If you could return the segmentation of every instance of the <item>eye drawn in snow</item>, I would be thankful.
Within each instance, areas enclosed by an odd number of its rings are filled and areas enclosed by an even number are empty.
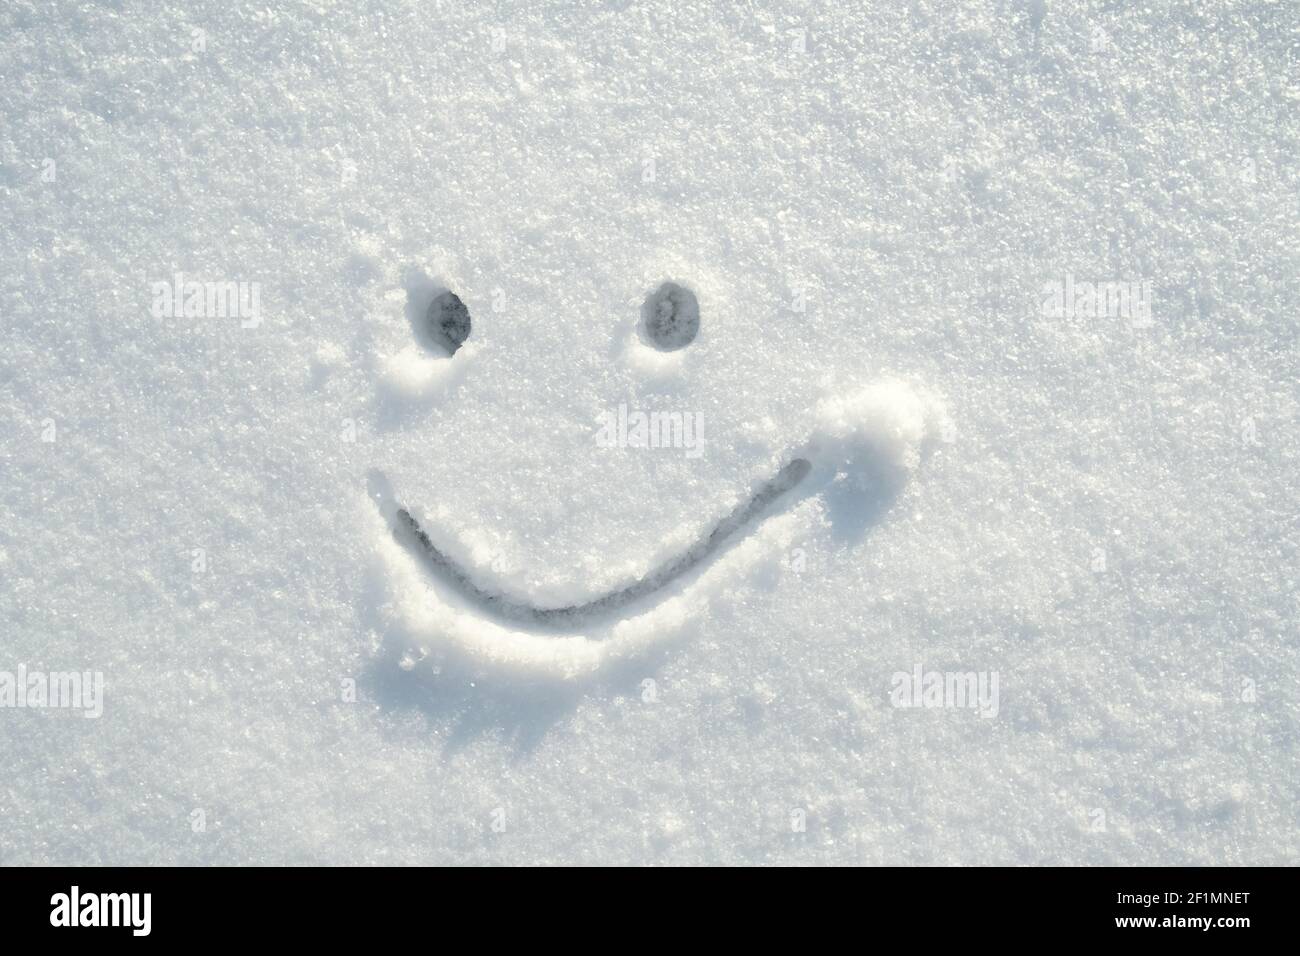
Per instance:
[[[445,350],[448,355],[454,355],[469,337],[471,329],[471,320],[469,312],[461,299],[453,291],[447,290],[434,297],[426,313],[425,333],[427,338]]]
[[[768,478],[755,482],[739,504],[723,515],[703,516],[704,531],[679,553],[625,584],[582,601],[548,601],[542,595],[512,592],[510,585],[484,583],[494,579],[482,557],[473,557],[431,516],[418,512],[381,470],[371,470],[366,491],[386,591],[385,618],[423,655],[459,655],[478,667],[531,676],[572,680],[597,673],[618,662],[637,658],[682,637],[713,603],[762,570],[776,565],[798,542],[807,541],[836,519],[829,497],[861,479],[889,484],[895,492],[918,464],[923,444],[950,428],[941,404],[926,392],[897,381],[882,381],[856,391],[829,395],[819,402],[805,438],[776,461],[784,461]],[[649,298],[642,313],[643,326],[661,318],[658,330],[673,349],[686,347],[698,328],[698,306],[689,291],[667,283]],[[455,327],[462,305],[458,299],[428,308],[429,320]]]
[[[642,318],[639,331],[648,342],[660,351],[672,351],[686,347],[694,340],[699,331],[700,315],[698,302],[693,292],[673,282],[664,282],[647,299],[642,311]]]

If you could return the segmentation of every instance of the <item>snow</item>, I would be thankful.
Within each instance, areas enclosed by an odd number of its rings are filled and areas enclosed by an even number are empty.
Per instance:
[[[102,672],[103,716],[90,720],[43,708],[0,707],[0,863],[1299,863],[1297,627],[1300,86],[1293,58],[1300,20],[1291,3],[1163,3],[1139,9],[1097,3],[711,4],[440,4],[14,3],[0,11],[0,315],[0,670]],[[707,557],[636,604],[556,629],[503,620],[435,575],[391,531],[400,506],[480,589],[548,609],[585,603],[653,578],[798,458],[812,471]],[[895,674],[996,673],[996,717],[963,706],[901,707],[890,701]],[[617,408],[699,416],[703,450],[599,445],[600,421]],[[696,295],[700,330],[689,346],[662,352],[637,332],[647,297],[668,281]],[[1045,289],[1066,283],[1150,283],[1150,317],[1044,309]],[[154,286],[256,282],[257,315],[157,314]],[[454,356],[432,346],[419,324],[442,289],[469,307],[473,332]]]

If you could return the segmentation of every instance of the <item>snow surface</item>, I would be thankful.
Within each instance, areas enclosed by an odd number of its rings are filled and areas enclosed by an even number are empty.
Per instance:
[[[1297,606],[1300,8],[1289,2],[756,4],[9,3],[0,8],[0,315],[0,667],[104,672],[104,716],[0,708],[0,863],[1300,863]],[[626,587],[680,554],[797,454],[822,469],[644,611],[586,623],[568,638],[507,629],[445,594],[394,540],[373,493],[376,474],[479,586],[556,607]],[[998,713],[893,706],[891,676],[916,669],[998,674]],[[179,272],[196,281],[260,283],[259,319],[154,316],[154,286]],[[617,407],[699,415],[703,450],[597,447],[597,421]],[[1045,313],[1043,285],[1065,280],[1150,282],[1151,321]],[[688,348],[660,353],[636,334],[644,298],[668,280],[698,296],[701,331]],[[423,311],[442,288],[460,295],[474,319],[470,339],[449,359],[420,334]]]

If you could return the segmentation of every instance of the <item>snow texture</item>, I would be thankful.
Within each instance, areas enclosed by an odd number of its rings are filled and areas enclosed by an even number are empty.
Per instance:
[[[867,4],[30,2],[0,6],[0,316],[0,670],[102,672],[103,716],[0,706],[0,864],[1300,863],[1300,653],[1297,649],[1300,7],[1288,2],[883,2]],[[900,704],[897,677],[917,673],[997,675],[997,710]],[[648,299],[670,282],[696,297],[699,329],[691,343],[663,352],[643,333]],[[471,331],[457,350],[429,333],[429,305],[449,291],[465,304]],[[566,621],[501,618],[493,604],[560,610],[632,592]],[[650,421],[694,424],[691,441],[639,441]],[[404,509],[446,563],[441,572],[400,527]],[[799,482],[765,497],[766,484],[804,460]]]

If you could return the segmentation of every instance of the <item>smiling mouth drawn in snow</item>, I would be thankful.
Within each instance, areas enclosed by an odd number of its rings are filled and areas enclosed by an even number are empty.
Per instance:
[[[922,445],[948,425],[941,405],[929,395],[900,382],[884,381],[850,394],[828,396],[818,404],[808,436],[775,475],[757,484],[743,502],[713,524],[681,553],[625,585],[581,603],[553,602],[481,583],[492,578],[485,565],[469,568],[450,555],[459,548],[434,524],[403,504],[382,471],[371,471],[368,483],[369,512],[388,593],[384,613],[423,654],[458,653],[477,666],[536,676],[572,679],[594,674],[615,663],[635,658],[684,635],[717,599],[755,575],[778,564],[796,542],[809,539],[828,523],[827,493],[867,473],[899,487],[919,462]],[[683,347],[682,323],[662,322],[672,349]],[[459,300],[439,314],[459,334]],[[652,310],[648,316],[662,318],[667,310]],[[698,321],[685,324],[692,338]]]

